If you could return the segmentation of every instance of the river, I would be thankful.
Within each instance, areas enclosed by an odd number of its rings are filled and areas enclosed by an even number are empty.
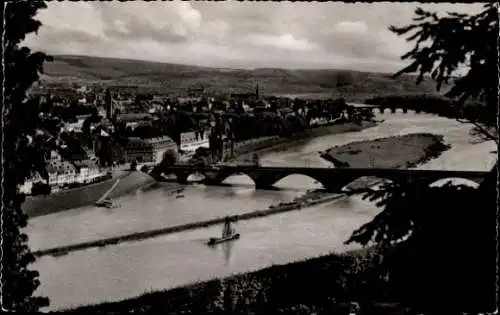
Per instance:
[[[139,295],[147,291],[170,288],[201,280],[262,268],[274,264],[280,264],[353,248],[342,245],[353,230],[369,220],[380,210],[356,196],[297,211],[239,222],[235,228],[243,237],[235,242],[210,248],[203,244],[207,238],[220,234],[220,226],[177,233],[137,242],[124,243],[99,249],[89,249],[58,257],[45,256],[38,259],[32,268],[39,271],[41,284],[37,294],[51,297],[51,309],[67,308],[72,306],[118,300]],[[291,175],[277,183],[278,190],[255,190],[250,179],[245,176],[234,176],[226,180],[228,187],[187,186],[183,192],[184,198],[179,198],[164,187],[142,190],[117,200],[123,207],[110,210],[92,207],[80,208],[31,219],[26,231],[30,237],[30,246],[35,250],[163,227],[266,208],[281,201],[289,201],[306,190],[321,187],[306,176]],[[318,166],[330,166],[316,154],[334,145],[340,145],[354,141],[418,132],[441,133],[452,147],[438,158],[418,167],[422,169],[466,170],[488,171],[494,164],[496,155],[490,152],[496,149],[493,142],[475,143],[469,134],[470,126],[433,115],[397,112],[396,114],[377,114],[376,118],[385,120],[380,125],[358,132],[324,136],[313,139],[296,147],[263,155],[261,161],[263,165]]]

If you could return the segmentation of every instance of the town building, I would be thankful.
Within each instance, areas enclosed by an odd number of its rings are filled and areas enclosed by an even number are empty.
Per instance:
[[[197,148],[202,147],[209,148],[209,141],[210,129],[207,129],[199,131],[190,131],[181,133],[180,138],[180,150],[183,152],[194,152]]]
[[[252,103],[257,101],[261,99],[261,98],[259,86],[257,83],[255,90],[255,92],[251,93],[246,92],[242,93],[235,92],[230,94],[230,99],[238,101],[242,101],[248,103]]]
[[[103,171],[102,172],[96,164],[96,163],[90,160],[82,160],[78,161],[74,161],[73,163],[78,169],[79,170],[78,175],[76,182],[81,183],[89,183],[105,175]]]
[[[126,124],[131,123],[136,123],[142,121],[150,121],[154,119],[154,117],[149,113],[119,113],[116,118],[118,122],[125,122]]]
[[[89,161],[74,161],[72,162],[64,161],[59,153],[51,151],[47,166],[48,179],[44,179],[38,174],[29,179],[20,187],[20,191],[26,194],[30,194],[34,183],[39,182],[43,182],[48,184],[53,192],[57,191],[64,187],[70,186],[72,184],[87,184],[96,181],[105,176],[105,173],[100,170],[95,164]]]
[[[178,146],[171,138],[167,136],[153,138],[143,139],[135,137],[130,137],[125,149],[127,162],[137,161],[139,163],[153,164],[155,165],[160,164],[167,152],[173,152],[177,158],[178,152]]]
[[[70,132],[81,132],[83,131],[83,127],[84,119],[77,119],[77,121],[75,122],[71,122],[65,123],[64,128],[65,131]]]

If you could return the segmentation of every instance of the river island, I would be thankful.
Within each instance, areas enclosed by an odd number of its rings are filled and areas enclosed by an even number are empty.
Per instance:
[[[323,158],[338,167],[367,168],[412,168],[438,157],[441,153],[451,148],[443,142],[443,136],[427,133],[413,133],[399,136],[394,136],[354,142],[340,146],[336,146],[320,153]]]
[[[322,273],[324,268],[333,268],[331,272],[356,268],[366,268],[373,256],[370,251],[365,250],[346,253],[340,255],[334,254],[299,262],[265,268],[261,270],[236,275],[222,279],[218,279],[147,294],[120,302],[103,303],[94,305],[79,307],[70,311],[77,313],[92,313],[105,311],[113,309],[122,312],[161,309],[166,311],[164,301],[171,301],[166,308],[174,313],[185,309],[180,301],[186,299],[203,307],[208,303],[206,299],[214,300],[225,286],[229,285],[245,296],[237,296],[238,299],[254,299],[259,290],[266,290],[270,283],[275,283],[280,281],[279,275],[283,274],[294,277],[293,282],[299,281],[294,278],[299,274],[305,274],[309,276]],[[443,136],[421,133],[362,141],[334,147],[327,151],[332,154],[335,158],[347,163],[353,167],[369,167],[369,161],[375,157],[375,165],[396,168],[412,167],[437,157],[450,147],[443,143]],[[241,219],[266,215],[284,211],[289,211],[308,207],[308,200],[312,203],[316,203],[320,200],[332,198],[332,195],[318,190],[309,192],[290,203],[270,207],[268,214],[262,210],[240,216]],[[394,152],[406,154],[401,158],[393,158]],[[203,301],[199,301],[195,296],[204,296]],[[220,224],[219,220],[214,220],[211,224]],[[248,294],[254,296],[249,298]],[[142,238],[147,235],[137,237]]]

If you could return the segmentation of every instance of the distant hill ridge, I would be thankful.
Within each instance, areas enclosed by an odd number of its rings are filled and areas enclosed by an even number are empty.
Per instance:
[[[272,68],[242,69],[218,68],[125,59],[69,55],[54,55],[54,61],[45,63],[45,73],[42,77],[42,81],[54,82],[85,83],[100,82],[105,85],[134,85],[142,87],[149,87],[166,92],[172,92],[185,90],[191,86],[202,85],[209,90],[230,90],[253,91],[256,84],[259,84],[262,92],[268,94],[326,94],[353,100],[360,100],[378,95],[397,94],[410,94],[423,93],[436,94],[435,85],[429,80],[425,80],[419,86],[415,85],[415,76],[402,76],[396,79],[391,78],[391,74],[345,70],[308,70]]]

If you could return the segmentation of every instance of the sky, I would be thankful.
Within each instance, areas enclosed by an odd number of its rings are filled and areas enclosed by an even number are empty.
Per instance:
[[[456,4],[448,3],[432,4],[410,3],[366,3],[348,4],[344,3],[240,2],[233,1],[217,2],[138,2],[74,2],[48,2],[48,8],[39,11],[37,17],[43,24],[37,34],[29,35],[24,44],[32,48],[52,54],[67,54],[122,58],[218,67],[245,68],[273,67],[310,69],[329,68],[390,72],[396,71],[406,64],[399,57],[411,48],[412,44],[388,31],[388,25],[400,26],[410,24],[416,8],[421,7],[444,14],[448,11],[467,13],[481,12],[481,4]]]

